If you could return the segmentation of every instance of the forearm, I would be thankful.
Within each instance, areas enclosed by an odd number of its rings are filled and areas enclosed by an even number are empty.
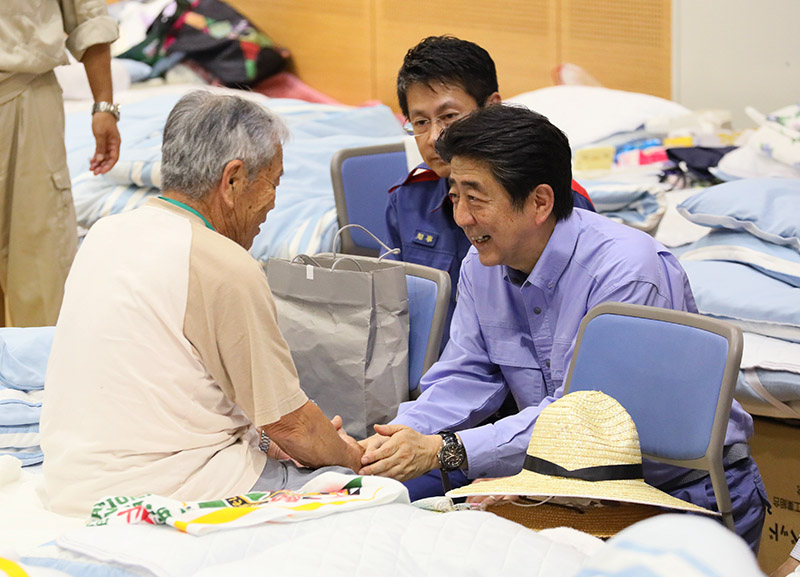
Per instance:
[[[107,44],[98,44],[88,48],[85,52],[82,59],[93,96],[95,102],[113,102],[113,89],[111,71],[111,61],[110,46]]]
[[[269,437],[294,459],[308,466],[315,467],[330,465],[340,465],[356,471],[361,467],[360,460],[363,451],[357,445],[346,443],[339,435],[335,428],[316,405],[309,401],[277,422],[262,427]]]

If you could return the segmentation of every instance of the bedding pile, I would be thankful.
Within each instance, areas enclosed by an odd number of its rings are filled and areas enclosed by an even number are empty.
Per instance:
[[[751,107],[746,108],[745,112],[759,126],[756,130],[747,135],[742,146],[724,156],[714,171],[715,175],[722,180],[727,181],[743,178],[765,177],[800,178],[800,104],[793,104],[781,108],[769,114],[764,114]]]
[[[751,178],[728,182],[699,191],[678,205],[677,211],[691,222],[709,229],[709,233],[682,249],[680,258],[689,278],[700,313],[737,323],[744,331],[744,351],[735,398],[751,413],[775,417],[800,418],[800,217],[800,179],[768,178]]]
[[[43,395],[45,372],[54,330],[51,326],[42,328],[0,328],[0,457],[12,456],[20,460],[23,466],[35,465],[42,462],[43,454],[39,445],[39,425]]]
[[[661,140],[662,135],[646,127],[659,126],[692,115],[690,110],[674,102],[648,95],[617,90],[596,86],[577,86],[561,85],[541,89],[515,96],[506,101],[512,104],[523,105],[546,116],[568,136],[573,152],[574,178],[588,191],[597,211],[617,221],[654,235],[667,209],[666,193],[672,186],[661,182],[659,176],[668,162]]]

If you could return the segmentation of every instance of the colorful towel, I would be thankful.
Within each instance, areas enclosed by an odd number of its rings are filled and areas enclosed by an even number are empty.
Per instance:
[[[329,472],[320,475],[307,483],[298,491],[255,492],[218,500],[195,502],[185,502],[150,494],[139,497],[110,497],[95,504],[87,527],[117,524],[137,524],[168,525],[188,534],[200,535],[225,529],[246,527],[269,522],[293,522],[322,517],[335,513],[390,503],[409,503],[408,491],[400,482],[386,478],[370,476],[365,477]]]

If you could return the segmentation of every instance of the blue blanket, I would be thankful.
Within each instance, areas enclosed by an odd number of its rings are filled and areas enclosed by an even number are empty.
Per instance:
[[[284,150],[284,172],[278,192],[275,209],[270,213],[251,249],[253,256],[262,261],[271,257],[290,258],[299,253],[312,254],[331,250],[337,224],[330,170],[331,157],[338,149],[400,141],[405,134],[390,108],[382,105],[359,108],[310,103],[288,99],[273,99],[250,93],[249,97],[278,113],[288,124],[292,135]],[[73,195],[79,224],[87,229],[101,217],[135,208],[149,196],[159,193],[161,136],[165,120],[180,94],[163,94],[124,106],[120,127],[122,139],[120,161],[108,175],[95,176],[88,172],[88,162],[94,150],[94,141],[84,112],[67,115],[66,137],[69,168],[73,181]]]

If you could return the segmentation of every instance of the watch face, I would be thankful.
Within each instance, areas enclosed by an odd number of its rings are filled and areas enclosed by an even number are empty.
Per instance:
[[[453,441],[444,443],[440,453],[440,460],[442,465],[448,470],[454,470],[459,468],[463,462],[465,457],[465,452],[463,446],[454,439]]]

